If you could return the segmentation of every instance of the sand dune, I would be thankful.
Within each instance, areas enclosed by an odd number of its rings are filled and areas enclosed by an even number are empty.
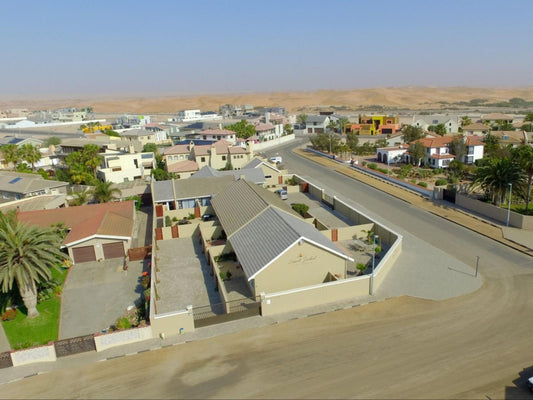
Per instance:
[[[439,108],[442,102],[452,103],[474,99],[485,99],[490,102],[505,101],[517,96],[533,102],[533,88],[479,88],[457,87],[440,88],[434,87],[401,87],[399,88],[382,88],[343,90],[325,90],[305,92],[286,92],[239,94],[222,94],[187,96],[106,97],[102,98],[38,99],[21,99],[14,101],[0,101],[0,109],[23,107],[31,109],[53,108],[67,106],[92,106],[96,112],[163,113],[173,113],[183,109],[217,110],[221,104],[252,104],[256,106],[283,106],[290,112],[311,111],[318,108],[325,108],[333,106],[355,110],[361,107],[376,105],[412,109]]]

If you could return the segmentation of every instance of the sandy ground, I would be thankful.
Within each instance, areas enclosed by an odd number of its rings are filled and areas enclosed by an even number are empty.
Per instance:
[[[0,98],[0,110],[21,107],[31,109],[54,108],[68,106],[93,106],[96,112],[174,113],[182,109],[218,110],[219,106],[225,104],[252,104],[256,106],[284,106],[290,112],[299,112],[320,107],[342,107],[336,111],[355,109],[363,106],[378,105],[401,108],[417,109],[440,108],[439,101],[454,102],[475,99],[485,99],[491,102],[507,100],[517,97],[533,101],[533,87],[527,88],[477,88],[455,87],[446,88],[426,87],[403,87],[399,88],[383,88],[340,90],[327,90],[303,92],[285,92],[183,96],[165,96],[127,97],[118,95],[98,98],[94,97],[58,98],[33,98],[12,100]]]

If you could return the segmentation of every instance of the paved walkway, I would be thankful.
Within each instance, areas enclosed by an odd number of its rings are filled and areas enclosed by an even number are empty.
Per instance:
[[[0,324],[0,353],[3,352],[10,351],[11,349],[11,347],[7,338],[5,334],[5,332],[1,323]]]
[[[299,155],[325,166],[342,174],[367,184],[422,209],[490,238],[524,253],[533,256],[533,233],[529,231],[512,229],[504,227],[492,221],[470,214],[451,203],[444,201],[435,201],[426,199],[422,196],[401,188],[389,182],[367,175],[352,168],[348,165],[344,165],[322,156],[299,149],[294,150]]]

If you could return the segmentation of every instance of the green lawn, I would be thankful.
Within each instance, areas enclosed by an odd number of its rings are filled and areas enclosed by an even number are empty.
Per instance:
[[[26,314],[26,309],[23,307],[19,307],[16,319],[12,321],[2,321],[4,330],[12,348],[15,349],[26,348],[45,344],[51,341],[57,340],[58,335],[60,308],[60,297],[54,297],[38,304],[37,308],[40,314],[37,318],[27,319]],[[58,271],[52,268],[52,275],[53,279],[61,280],[63,284],[67,273],[67,269],[61,269]]]

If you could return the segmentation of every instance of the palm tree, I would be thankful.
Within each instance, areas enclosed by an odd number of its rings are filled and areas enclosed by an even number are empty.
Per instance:
[[[15,170],[19,161],[19,152],[18,147],[14,144],[7,144],[3,146],[2,145],[1,149],[4,159],[7,164],[12,163],[13,163]]]
[[[522,145],[517,148],[511,150],[513,156],[517,161],[527,177],[526,200],[526,215],[530,214],[529,213],[529,205],[531,198],[531,189],[533,181],[533,148],[528,145]]]
[[[461,127],[463,127],[471,124],[472,123],[471,119],[467,116],[463,116],[462,118],[461,116]]]
[[[305,128],[307,120],[307,115],[305,114],[299,114],[297,117],[297,121],[300,126]]]
[[[16,218],[16,213],[5,215],[0,212],[0,283],[5,294],[12,289],[15,282],[27,310],[27,316],[31,318],[39,315],[36,308],[37,302],[37,289],[36,284],[42,280],[49,280],[51,276],[50,269],[58,264],[62,259],[66,259],[66,255],[60,251],[60,238],[53,228],[41,228],[37,226],[20,223]]]
[[[95,187],[92,191],[92,194],[96,200],[100,203],[105,203],[110,201],[116,198],[116,195],[121,195],[121,190],[116,187],[112,187],[113,183],[111,182],[98,182]]]
[[[326,128],[331,132],[335,132],[335,128],[336,129],[338,124],[337,123],[336,121],[330,121]]]
[[[85,166],[91,170],[95,179],[96,177],[96,168],[102,164],[102,158],[99,153],[100,149],[97,145],[90,144],[84,146],[82,152],[82,159],[84,162]]]
[[[343,134],[344,132],[345,125],[349,123],[349,122],[348,118],[344,117],[340,117],[342,118],[339,118],[338,122],[340,133]]]
[[[19,148],[20,158],[32,165],[32,170],[35,170],[35,163],[39,161],[42,157],[41,152],[37,148],[30,144],[24,144]]]
[[[69,205],[74,206],[79,206],[84,204],[88,201],[89,193],[88,191],[84,190],[81,191],[72,193],[73,199],[69,204]]]
[[[491,197],[492,203],[498,206],[504,201],[510,183],[512,187],[518,190],[522,189],[524,185],[524,177],[520,165],[514,160],[508,157],[496,159],[491,159],[488,165],[478,168],[472,183],[472,188],[480,187]]]

